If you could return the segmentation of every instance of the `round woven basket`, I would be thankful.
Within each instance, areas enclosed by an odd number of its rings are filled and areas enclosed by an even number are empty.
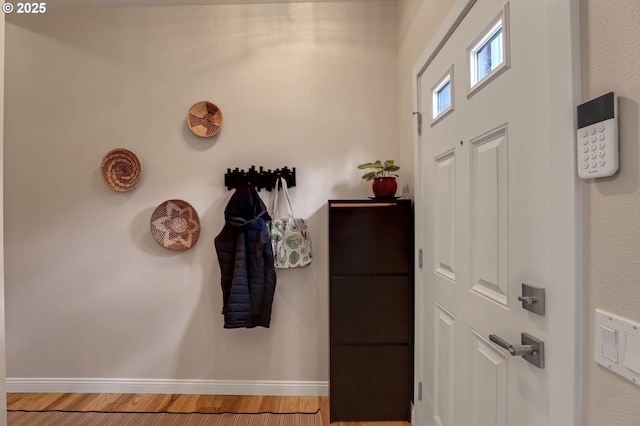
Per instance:
[[[223,115],[218,106],[208,101],[202,101],[195,104],[190,108],[187,116],[187,120],[189,127],[194,134],[201,137],[212,137],[220,131],[223,123]]]
[[[182,200],[168,200],[159,205],[153,213],[150,222],[151,232],[154,239],[163,247],[169,250],[176,251],[181,251],[188,250],[196,244],[200,234],[200,224],[198,215],[194,208],[188,203]]]
[[[101,164],[101,175],[106,185],[111,189],[118,192],[124,192],[132,190],[139,182],[142,176],[142,163],[136,154],[124,148],[117,148],[108,152],[103,158]]]

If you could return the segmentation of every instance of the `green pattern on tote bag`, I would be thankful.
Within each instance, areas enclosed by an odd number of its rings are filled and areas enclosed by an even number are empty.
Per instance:
[[[287,236],[285,240],[285,244],[291,249],[294,250],[298,248],[303,243],[303,239],[301,235],[296,233]]]
[[[273,219],[267,223],[273,250],[275,267],[278,268],[293,268],[306,266],[312,262],[312,245],[306,221],[305,219],[298,218],[294,218],[287,186],[285,180],[281,178],[282,189],[288,210],[288,217],[275,219],[278,196],[277,187],[274,195],[271,213]]]

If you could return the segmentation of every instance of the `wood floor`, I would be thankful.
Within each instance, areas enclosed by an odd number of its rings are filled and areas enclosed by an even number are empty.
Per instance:
[[[86,394],[64,393],[8,393],[7,398],[7,409],[12,410],[54,410],[105,411],[200,412],[242,411],[257,412],[261,411],[280,412],[291,412],[295,411],[312,412],[321,409],[324,424],[329,426],[329,397],[251,396],[237,396],[158,394]],[[410,426],[409,422],[333,422],[331,426]]]

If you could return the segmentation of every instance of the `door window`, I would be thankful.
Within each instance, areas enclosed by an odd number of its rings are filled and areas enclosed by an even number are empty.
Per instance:
[[[432,126],[454,110],[453,83],[453,64],[451,67],[432,89]]]
[[[475,65],[476,82],[482,81],[492,71],[502,64],[504,59],[503,50],[503,40],[502,21],[499,21],[495,28],[490,34],[490,38],[475,51],[474,54],[476,66]]]
[[[467,50],[469,59],[470,77],[468,98],[470,97],[508,68],[510,67],[509,56],[508,3],[500,13],[478,37]]]

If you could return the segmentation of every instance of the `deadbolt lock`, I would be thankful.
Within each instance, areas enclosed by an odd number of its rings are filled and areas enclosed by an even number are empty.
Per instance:
[[[539,315],[544,316],[546,312],[546,304],[545,289],[537,287],[522,283],[522,296],[518,296],[518,300],[522,302],[522,308]]]

